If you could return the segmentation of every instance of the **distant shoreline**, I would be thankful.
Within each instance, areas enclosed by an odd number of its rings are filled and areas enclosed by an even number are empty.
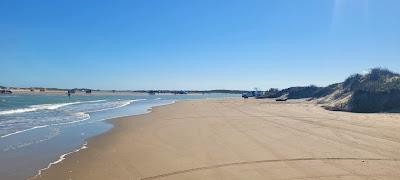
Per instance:
[[[29,95],[30,94],[34,95],[43,94],[67,94],[69,90],[73,90],[75,92],[71,95],[88,95],[92,94],[99,95],[115,95],[113,94],[120,95],[146,95],[150,94],[155,95],[165,95],[186,94],[192,94],[196,95],[201,94],[212,94],[216,93],[233,94],[241,94],[249,91],[241,90],[189,90],[185,91],[181,90],[95,90],[83,88],[81,89],[73,88],[75,89],[68,89],[46,88],[19,88],[11,87],[7,88],[0,85],[1,89],[5,89],[9,90],[14,94],[25,94]],[[86,93],[85,90],[90,90],[92,93]]]
[[[73,96],[81,96],[102,95],[114,95],[118,96],[121,95],[125,95],[142,96],[149,95],[149,93],[145,92],[125,91],[116,91],[114,92],[110,91],[106,91],[100,90],[102,91],[92,91],[92,93],[78,92],[71,94]],[[12,94],[21,95],[67,95],[67,91],[61,90],[50,90],[42,91],[36,90],[32,91],[23,89],[12,89],[11,88]],[[185,95],[192,95],[211,94],[215,94],[212,92],[205,93],[193,92],[189,92],[189,93]],[[174,95],[176,94],[170,92],[166,92],[164,93],[157,93],[153,95]],[[233,94],[238,94],[236,93],[230,93]]]

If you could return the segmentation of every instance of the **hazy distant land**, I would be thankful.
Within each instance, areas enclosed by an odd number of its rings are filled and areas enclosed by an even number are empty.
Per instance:
[[[375,68],[366,74],[355,74],[349,77],[343,82],[330,85],[326,87],[309,86],[301,87],[292,87],[280,90],[273,88],[267,91],[259,92],[257,98],[268,98],[305,99],[313,100],[328,110],[358,112],[391,112],[400,110],[400,74],[392,72],[386,69]],[[109,95],[116,94],[177,94],[184,93],[193,94],[216,93],[220,93],[241,94],[251,92],[244,90],[190,90],[186,91],[180,90],[95,90],[83,88],[74,88],[74,95],[87,95],[87,90],[94,94],[105,94]],[[46,88],[9,88],[13,93],[20,94],[66,94],[70,89]],[[0,88],[7,88],[0,86]]]

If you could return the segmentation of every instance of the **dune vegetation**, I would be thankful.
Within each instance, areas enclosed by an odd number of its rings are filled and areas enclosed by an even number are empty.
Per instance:
[[[309,86],[305,87],[293,87],[281,90],[272,89],[266,92],[265,96],[269,98],[274,98],[285,97],[289,99],[295,99],[308,98],[311,100],[315,100],[325,108],[330,110],[373,113],[374,112],[388,112],[400,110],[400,75],[389,70],[380,68],[375,68],[370,70],[368,74],[355,74],[349,77],[343,82],[330,85],[326,87]]]

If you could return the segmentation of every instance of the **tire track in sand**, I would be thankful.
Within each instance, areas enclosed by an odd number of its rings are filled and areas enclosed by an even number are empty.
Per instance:
[[[239,162],[220,164],[216,165],[199,167],[195,168],[182,170],[178,171],[174,171],[169,173],[162,174],[154,176],[142,178],[141,180],[151,180],[171,176],[198,171],[207,170],[218,168],[228,167],[235,166],[244,165],[259,164],[264,163],[283,162],[287,162],[308,161],[391,161],[400,162],[400,159],[393,159],[371,158],[336,158],[332,157],[334,158],[307,158],[285,159],[266,160],[250,161]]]

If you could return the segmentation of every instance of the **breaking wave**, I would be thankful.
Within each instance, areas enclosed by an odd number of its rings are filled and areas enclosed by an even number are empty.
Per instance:
[[[134,102],[144,100],[146,99],[136,99],[134,100],[107,100],[85,101],[73,102],[69,103],[47,104],[33,105],[26,108],[11,110],[0,111],[0,137],[3,138],[33,130],[46,127],[64,125],[86,121],[90,119],[89,113],[111,110],[124,107]]]

